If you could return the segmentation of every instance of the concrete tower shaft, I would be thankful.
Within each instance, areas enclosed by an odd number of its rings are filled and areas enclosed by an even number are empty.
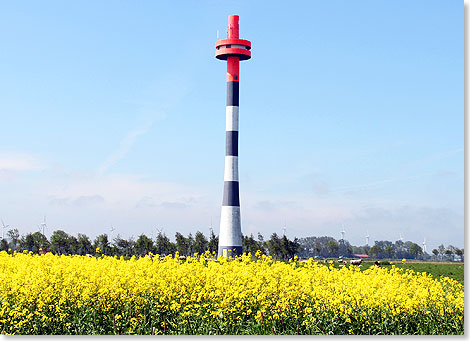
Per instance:
[[[230,15],[228,20],[227,39],[218,40],[216,43],[216,59],[227,60],[227,89],[226,112],[226,149],[224,179],[224,190],[221,214],[218,253],[218,257],[222,256],[226,257],[238,255],[242,254],[242,241],[240,207],[239,192],[238,159],[239,115],[239,64],[240,60],[247,60],[251,58],[251,43],[246,40],[239,39],[239,17],[236,15]]]

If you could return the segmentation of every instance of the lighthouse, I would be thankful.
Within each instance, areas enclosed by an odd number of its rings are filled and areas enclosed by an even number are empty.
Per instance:
[[[227,39],[221,39],[216,42],[216,51],[215,55],[217,59],[227,61],[227,88],[226,111],[226,146],[224,180],[224,188],[221,214],[219,238],[218,253],[218,257],[230,257],[242,254],[241,218],[240,211],[239,186],[238,157],[239,121],[239,64],[241,60],[247,60],[251,58],[251,42],[247,40],[239,39],[239,15],[229,15],[228,20]]]

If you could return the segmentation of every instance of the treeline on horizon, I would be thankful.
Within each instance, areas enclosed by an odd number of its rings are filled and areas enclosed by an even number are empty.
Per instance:
[[[186,236],[176,231],[174,243],[165,234],[160,232],[154,240],[142,233],[135,241],[133,237],[125,239],[117,235],[111,242],[107,234],[100,234],[92,242],[87,235],[79,233],[76,237],[68,234],[62,230],[54,230],[49,239],[41,232],[28,233],[20,236],[18,229],[11,229],[6,233],[7,238],[0,240],[0,251],[30,251],[34,253],[43,253],[50,252],[57,254],[96,255],[97,253],[112,256],[143,256],[149,253],[158,254],[163,256],[177,253],[181,256],[189,256],[195,253],[202,254],[206,252],[217,253],[218,245],[218,237],[211,231],[208,239],[202,232],[197,231],[194,236],[190,233]],[[378,259],[417,259],[454,260],[456,256],[463,262],[464,250],[450,245],[446,247],[441,244],[429,254],[422,249],[418,244],[410,241],[375,241],[374,245],[353,246],[345,239],[337,240],[330,236],[297,238],[291,240],[284,235],[280,236],[274,232],[267,241],[259,232],[257,238],[242,235],[242,244],[243,252],[255,254],[258,250],[277,259],[290,259],[296,256],[303,258],[333,258],[338,257],[353,258],[357,255],[367,255],[371,258]]]

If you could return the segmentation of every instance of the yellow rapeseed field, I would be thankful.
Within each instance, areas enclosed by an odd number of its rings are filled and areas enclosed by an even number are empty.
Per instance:
[[[335,267],[318,263],[311,259],[303,262],[296,259],[289,262],[274,261],[265,255],[245,255],[234,260],[219,258],[216,262],[208,253],[183,260],[170,256],[161,259],[158,255],[127,259],[104,256],[91,257],[81,256],[34,255],[30,253],[8,253],[3,250],[0,254],[0,297],[2,304],[0,314],[0,329],[5,334],[277,334],[463,334],[464,294],[463,286],[452,279],[435,280],[428,274],[398,269],[372,268],[362,271],[356,266]]]

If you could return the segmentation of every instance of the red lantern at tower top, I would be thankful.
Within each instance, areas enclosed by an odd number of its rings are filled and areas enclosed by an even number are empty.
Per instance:
[[[216,43],[216,58],[222,60],[227,60],[227,57],[237,57],[241,60],[247,60],[251,58],[251,42],[247,40],[239,39],[239,15],[230,15],[228,21],[228,28],[227,30],[228,38],[219,40]]]

